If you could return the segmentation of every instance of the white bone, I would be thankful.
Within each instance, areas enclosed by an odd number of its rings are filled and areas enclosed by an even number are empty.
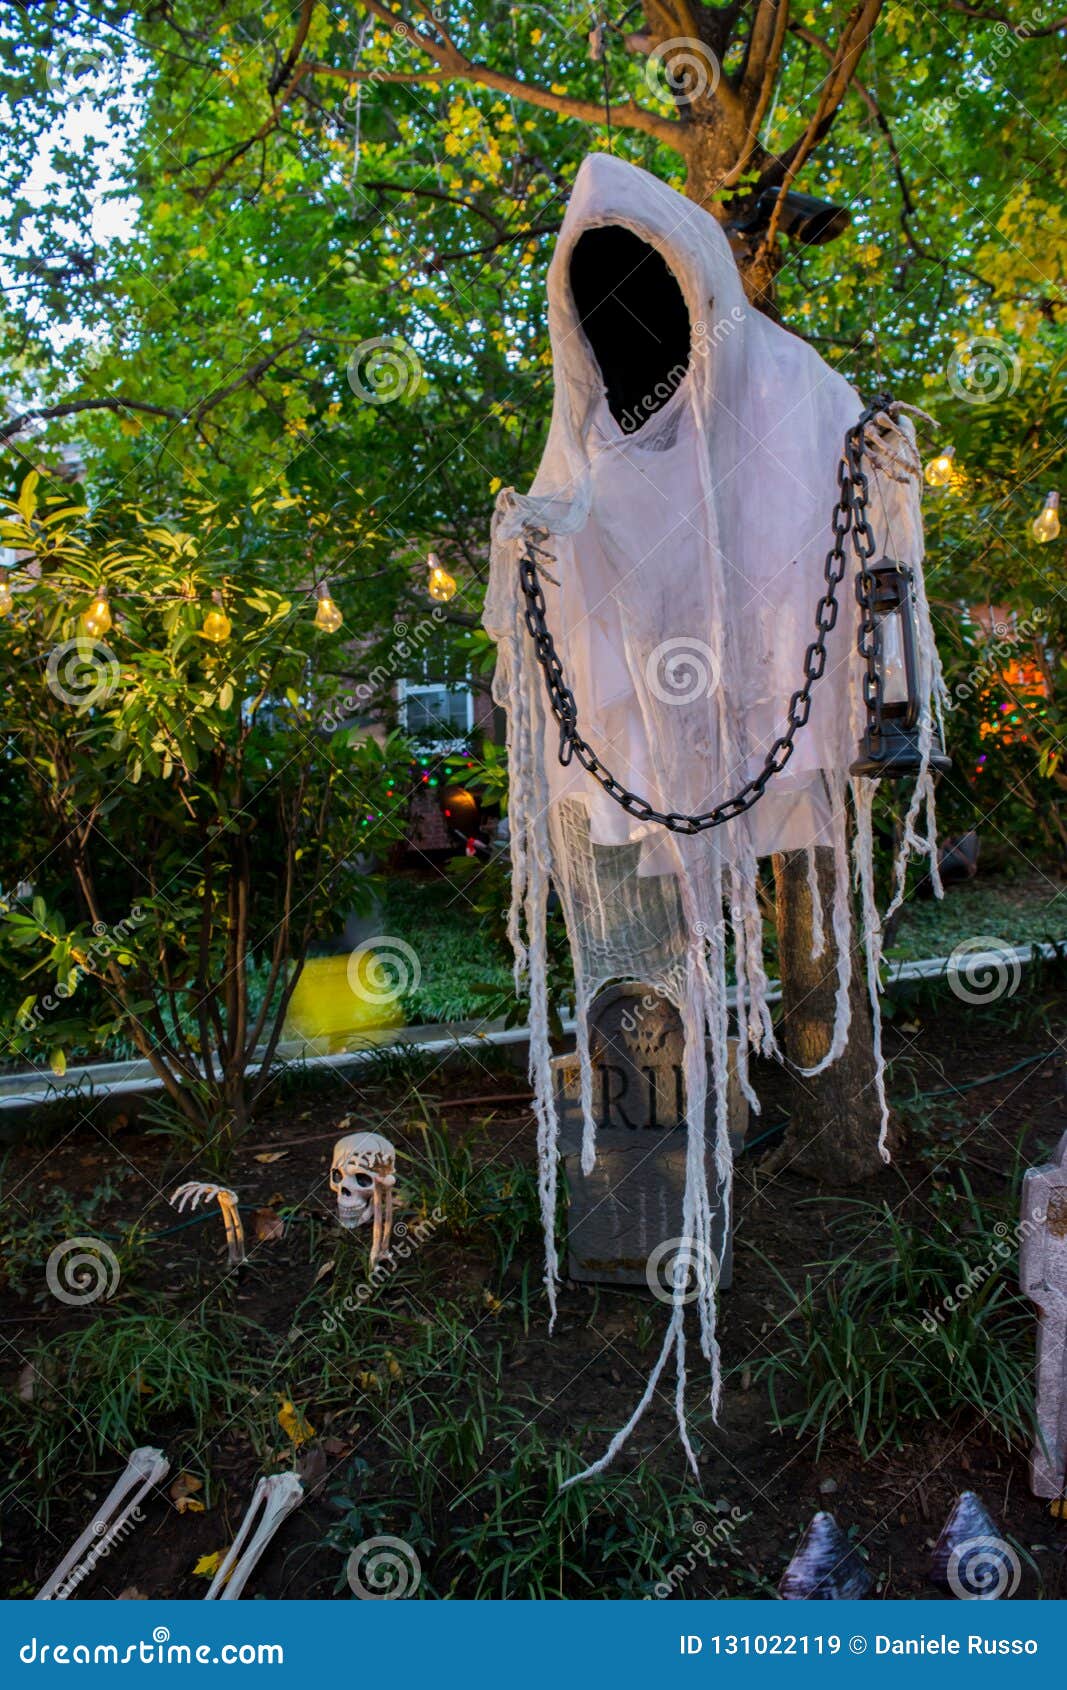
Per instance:
[[[36,1600],[66,1600],[73,1594],[78,1584],[107,1553],[149,1490],[163,1479],[169,1471],[169,1462],[160,1450],[148,1446],[135,1449],[131,1454],[126,1468],[94,1515],[92,1521],[37,1594]],[[135,1493],[121,1506],[131,1490]]]
[[[238,1196],[232,1190],[214,1184],[191,1181],[177,1187],[170,1199],[171,1204],[183,1213],[187,1205],[194,1210],[202,1200],[216,1199],[224,1222],[228,1251],[228,1258],[231,1265],[242,1265],[246,1260],[243,1229],[238,1209]]]
[[[293,1472],[260,1477],[254,1492],[251,1503],[235,1539],[219,1567],[204,1599],[238,1599],[249,1576],[282,1522],[303,1500],[304,1492],[302,1484]],[[239,1561],[238,1555],[261,1506],[262,1514],[254,1533]]]

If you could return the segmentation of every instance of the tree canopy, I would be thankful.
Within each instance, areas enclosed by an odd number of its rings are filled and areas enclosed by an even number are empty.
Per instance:
[[[310,0],[260,11],[240,4],[55,2],[22,5],[0,29],[5,175],[12,189],[4,227],[5,464],[12,497],[31,466],[58,470],[75,445],[98,487],[163,503],[195,496],[235,511],[253,494],[300,501],[287,543],[332,580],[351,629],[370,633],[420,588],[421,559],[435,548],[461,583],[452,611],[457,638],[477,612],[492,492],[530,477],[548,417],[551,379],[544,318],[544,271],[572,178],[586,151],[608,148],[690,191],[731,227],[749,290],[866,392],[883,387],[931,412],[957,449],[954,482],[928,500],[931,585],[952,677],[962,685],[976,664],[976,633],[958,613],[978,603],[1009,607],[1024,622],[1041,607],[1047,697],[1022,702],[1029,739],[997,743],[999,776],[979,764],[983,721],[999,703],[981,683],[959,702],[959,762],[944,799],[962,824],[1001,778],[1007,812],[1061,789],[1063,544],[1036,545],[1029,524],[1062,473],[1065,207],[1060,77],[1066,21],[1047,5],[823,1],[609,7]],[[788,239],[782,205],[766,194],[788,186],[845,208],[849,227],[823,246]]]

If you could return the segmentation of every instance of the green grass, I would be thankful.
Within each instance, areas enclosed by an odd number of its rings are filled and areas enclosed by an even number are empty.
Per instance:
[[[382,914],[385,932],[398,936],[411,945],[419,959],[421,978],[416,988],[405,995],[403,1003],[410,1024],[480,1019],[501,1014],[513,998],[511,958],[495,939],[489,922],[474,911],[469,896],[445,876],[423,882],[397,876],[386,883]]]
[[[887,955],[894,960],[918,960],[948,955],[958,943],[983,935],[1012,947],[1029,943],[1067,940],[1067,888],[1045,880],[1038,882],[986,882],[980,879],[949,888],[944,899],[908,900]]]
[[[103,1307],[85,1325],[38,1344],[27,1353],[38,1379],[31,1402],[11,1401],[5,1406],[3,1440],[11,1473],[32,1482],[19,1488],[23,1501],[35,1494],[43,1521],[78,1449],[107,1460],[144,1442],[168,1448],[175,1466],[174,1450],[185,1445],[184,1465],[195,1465],[206,1440],[237,1412],[246,1421],[250,1404],[269,1386],[272,1374],[268,1344],[254,1342],[257,1329],[236,1314],[203,1308],[188,1315],[162,1315],[152,1308]]]
[[[1010,1446],[1021,1447],[1032,1433],[1033,1306],[1018,1291],[1014,1230],[1017,1202],[995,1209],[979,1201],[962,1174],[959,1189],[931,1186],[913,1215],[903,1218],[888,1206],[857,1201],[844,1228],[848,1249],[819,1264],[797,1292],[775,1271],[793,1306],[773,1330],[773,1351],[757,1364],[754,1375],[767,1384],[775,1427],[815,1439],[816,1459],[827,1436],[849,1435],[866,1458],[888,1445],[900,1446],[932,1422],[967,1431],[982,1423]]]

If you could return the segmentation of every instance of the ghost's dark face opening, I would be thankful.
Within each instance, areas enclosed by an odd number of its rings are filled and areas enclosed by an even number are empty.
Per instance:
[[[655,249],[631,231],[617,224],[584,231],[576,243],[570,260],[570,282],[577,313],[601,373],[611,414],[625,434],[635,432],[672,397],[688,369],[691,347],[689,315],[679,283],[665,260]]]

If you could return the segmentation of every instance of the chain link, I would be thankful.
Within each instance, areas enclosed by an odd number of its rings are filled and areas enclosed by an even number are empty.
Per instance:
[[[826,586],[815,612],[815,637],[805,653],[803,684],[791,695],[785,730],[769,749],[762,767],[738,792],[709,811],[693,815],[655,810],[649,801],[625,789],[578,731],[577,706],[547,624],[547,607],[539,575],[538,558],[550,558],[539,543],[548,539],[547,532],[528,526],[519,579],[526,602],[525,619],[545,681],[550,705],[560,729],[559,761],[566,767],[574,757],[619,805],[638,820],[654,822],[678,834],[692,835],[710,830],[744,813],[759,800],[773,776],[785,767],[793,753],[797,733],[809,720],[813,687],[826,670],[826,639],[838,622],[838,589],[847,570],[846,544],[850,536],[858,564],[857,590],[861,606],[860,654],[865,658],[864,699],[871,710],[881,699],[881,678],[876,659],[870,577],[866,568],[877,547],[867,514],[869,487],[863,464],[866,429],[878,414],[891,410],[892,398],[878,394],[847,434],[837,473],[839,496],[831,520],[833,543],[823,566]]]

